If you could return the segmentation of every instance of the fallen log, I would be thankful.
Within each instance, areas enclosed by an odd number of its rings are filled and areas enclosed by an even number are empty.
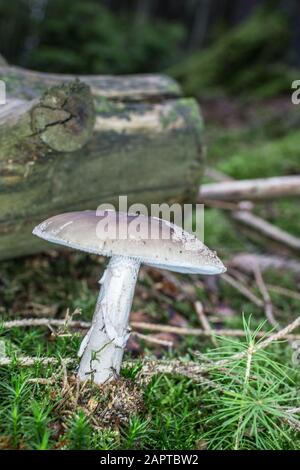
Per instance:
[[[249,200],[259,200],[272,199],[290,196],[300,196],[300,175],[290,176],[276,177],[260,179],[254,179],[235,181],[224,181],[216,183],[205,184],[201,186],[199,193],[200,200],[236,201]]]
[[[33,253],[43,249],[49,249],[45,242],[31,236],[33,225],[54,214],[71,210],[94,209],[101,203],[118,203],[118,195],[127,195],[129,204],[136,202],[148,204],[170,201],[193,201],[197,193],[202,163],[202,122],[196,102],[192,99],[180,98],[180,90],[175,82],[167,77],[154,75],[124,77],[102,76],[81,76],[78,84],[72,76],[38,73],[15,67],[0,66],[0,79],[6,83],[7,104],[0,107],[0,259]],[[87,85],[91,89],[96,116],[93,134],[91,130],[93,117],[92,102],[88,95]],[[69,97],[67,105],[62,98],[65,92]]]

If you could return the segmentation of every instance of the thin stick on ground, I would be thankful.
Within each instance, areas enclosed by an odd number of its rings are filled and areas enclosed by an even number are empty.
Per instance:
[[[264,306],[264,302],[254,294],[253,295],[252,291],[231,276],[227,273],[225,273],[221,275],[221,279],[222,279],[237,290],[257,306],[263,308]]]
[[[274,225],[267,221],[262,218],[255,215],[249,211],[240,210],[238,211],[232,211],[231,216],[234,220],[246,228],[252,231],[253,235],[256,239],[258,235],[259,235],[266,239],[272,241],[279,246],[281,246],[290,252],[300,252],[300,239],[297,237]]]
[[[259,265],[261,271],[263,272],[270,269],[281,271],[289,271],[297,275],[300,275],[300,262],[293,258],[289,258],[273,254],[264,254],[241,252],[242,253],[235,254],[232,258],[226,265],[232,267],[239,269],[238,270],[248,274],[252,274],[253,268],[254,266]]]
[[[242,394],[244,398],[245,397],[247,393],[249,381],[251,370],[252,361],[254,350],[254,344],[252,340],[251,339],[249,346],[247,350],[247,358],[246,367],[243,386],[243,390]],[[234,450],[237,450],[239,447],[241,428],[242,423],[243,419],[243,415],[241,413],[239,419],[237,428],[236,435]]]
[[[62,364],[63,362],[66,366],[68,365],[76,363],[76,359],[68,358],[51,357],[51,356],[47,357],[33,356],[20,356],[15,358],[7,357],[0,357],[0,366],[10,366],[15,364],[22,367],[29,367],[33,366],[37,364],[46,365]]]
[[[267,284],[266,286],[268,289],[270,291],[289,298],[300,301],[300,293],[284,287],[276,285],[271,284]]]
[[[171,348],[173,347],[173,342],[171,341],[165,340],[151,336],[152,335],[145,335],[141,333],[136,332],[132,332],[132,335],[140,339],[150,343],[155,344],[161,345],[166,347]]]
[[[143,364],[150,365],[152,364],[155,369],[159,365],[161,370],[165,373],[176,373],[176,371],[185,370],[189,370],[189,376],[206,373],[215,368],[226,366],[233,360],[245,358],[249,352],[247,350],[236,353],[229,358],[223,359],[213,363],[205,364],[198,364],[192,361],[186,362],[179,360],[146,360]],[[52,357],[32,357],[25,356],[15,359],[7,357],[0,358],[0,366],[9,365],[16,362],[20,365],[27,366],[31,366],[37,363],[46,364],[55,364],[63,361],[67,365],[76,362],[76,359],[66,358],[65,359]],[[253,348],[253,354],[268,347],[273,342],[284,340],[289,337],[291,332],[300,327],[300,315],[294,321],[279,331],[270,335],[262,341],[258,341]],[[136,363],[132,361],[125,361],[124,366],[131,366]]]
[[[278,322],[275,318],[273,312],[273,305],[268,290],[266,286],[260,269],[258,265],[254,268],[254,274],[257,285],[261,293],[262,297],[264,301],[264,308],[266,317],[271,326],[273,326],[278,331],[280,327]]]
[[[226,201],[260,200],[280,198],[290,196],[296,196],[300,195],[300,175],[292,175],[288,176],[274,177],[266,178],[252,179],[233,181],[221,181],[214,183],[203,184],[199,191],[199,198],[204,201],[211,199],[213,200]]]
[[[232,210],[230,213],[231,218],[247,230],[248,235],[254,237],[254,239],[261,241],[265,244],[266,240],[270,243],[270,239],[278,248],[278,246],[288,252],[300,252],[300,240],[299,238],[272,224],[262,218],[255,215],[250,210],[240,209],[238,210]],[[245,184],[243,182],[234,180],[221,172],[217,172],[209,168],[206,173],[213,179],[228,187],[228,186]],[[246,207],[249,207],[249,202],[246,198],[247,194],[244,194],[245,199]],[[199,198],[201,203],[202,186],[199,190],[200,196]],[[296,186],[297,186],[299,176],[297,176]],[[296,191],[300,191],[298,187]],[[214,194],[214,198],[216,198],[216,194]]]
[[[154,323],[132,321],[130,325],[135,329],[147,331],[171,333],[183,336],[190,335],[190,336],[209,337],[212,333],[200,328],[190,328]],[[65,326],[65,320],[57,319],[40,318],[38,319],[32,318],[30,319],[14,320],[2,322],[2,329],[9,329],[17,327],[37,327],[41,326],[48,327],[49,324],[58,327]],[[236,337],[245,337],[245,333],[244,330],[222,328],[218,330],[212,330],[213,334],[217,336]],[[67,325],[68,328],[84,330],[90,328],[90,322],[76,320],[72,320]],[[293,340],[300,340],[300,334],[288,334],[282,339]],[[271,334],[270,333],[263,331],[259,331],[256,335],[257,338],[264,338]]]
[[[212,329],[208,319],[204,312],[203,304],[199,301],[195,301],[194,305],[199,321],[202,325],[203,329],[211,339],[212,343],[217,347],[218,343],[216,339],[215,333]]]

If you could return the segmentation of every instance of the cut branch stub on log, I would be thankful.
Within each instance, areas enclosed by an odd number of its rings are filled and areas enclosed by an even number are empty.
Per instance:
[[[148,205],[152,203],[193,201],[196,197],[202,168],[202,122],[196,102],[192,99],[181,98],[178,85],[168,77],[152,75],[126,77],[92,76],[81,76],[80,83],[74,84],[74,77],[33,72],[13,67],[0,67],[0,79],[6,82],[8,104],[0,108],[0,259],[29,254],[49,247],[31,235],[32,228],[40,221],[52,215],[73,210],[95,209],[102,203],[117,204],[119,195],[128,195],[128,205],[138,202]],[[91,134],[91,117],[86,111],[90,102],[89,98],[78,99],[85,93],[71,93],[72,87],[84,87],[82,80],[91,88],[96,114],[94,130]],[[66,105],[58,90],[70,90],[70,96]],[[53,101],[52,95],[55,90],[58,107]],[[74,115],[73,96],[78,105]]]
[[[91,137],[94,125],[95,115],[92,96],[89,87],[78,81],[54,86],[45,91],[40,98],[27,101],[16,98],[9,98],[6,104],[0,107],[0,151],[1,175],[9,174],[9,168],[21,165],[21,175],[24,170],[23,165],[25,160],[29,165],[50,151],[69,152],[80,149]]]
[[[88,141],[92,134],[95,119],[95,115],[92,97],[88,86],[78,81],[67,84],[55,86],[46,91],[42,97],[38,105],[33,107],[32,112],[32,125],[39,136],[44,143],[53,150],[70,152],[80,149]]]

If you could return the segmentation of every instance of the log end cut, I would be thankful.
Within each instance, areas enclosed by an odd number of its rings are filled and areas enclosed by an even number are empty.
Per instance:
[[[49,89],[43,94],[38,103],[31,111],[32,117],[32,125],[33,131],[37,133],[43,142],[50,148],[57,151],[70,152],[80,149],[88,140],[91,136],[94,124],[95,116],[93,101],[89,86],[77,80],[66,84],[60,84]]]

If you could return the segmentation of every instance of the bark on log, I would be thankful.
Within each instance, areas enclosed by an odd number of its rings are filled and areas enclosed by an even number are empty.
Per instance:
[[[262,179],[258,179],[235,181],[227,181],[216,183],[202,185],[199,192],[199,196],[200,200],[208,200],[235,201],[264,199],[273,199],[283,197],[300,195],[300,175],[291,175],[293,176],[275,177]]]
[[[61,75],[37,73],[14,67],[0,67],[0,79],[6,82],[8,102],[4,107],[0,106],[0,259],[29,254],[49,247],[45,243],[31,236],[31,230],[36,223],[56,213],[72,210],[95,209],[101,203],[116,203],[119,195],[128,195],[128,203],[138,202],[148,204],[169,201],[195,201],[201,172],[202,152],[202,122],[196,102],[191,99],[181,98],[177,84],[167,77],[152,75],[125,77],[99,76],[80,76],[80,83],[74,84],[74,77]],[[81,82],[91,87],[96,115],[93,135],[89,140],[92,117],[87,89]],[[65,93],[71,98],[66,105],[62,97]]]

